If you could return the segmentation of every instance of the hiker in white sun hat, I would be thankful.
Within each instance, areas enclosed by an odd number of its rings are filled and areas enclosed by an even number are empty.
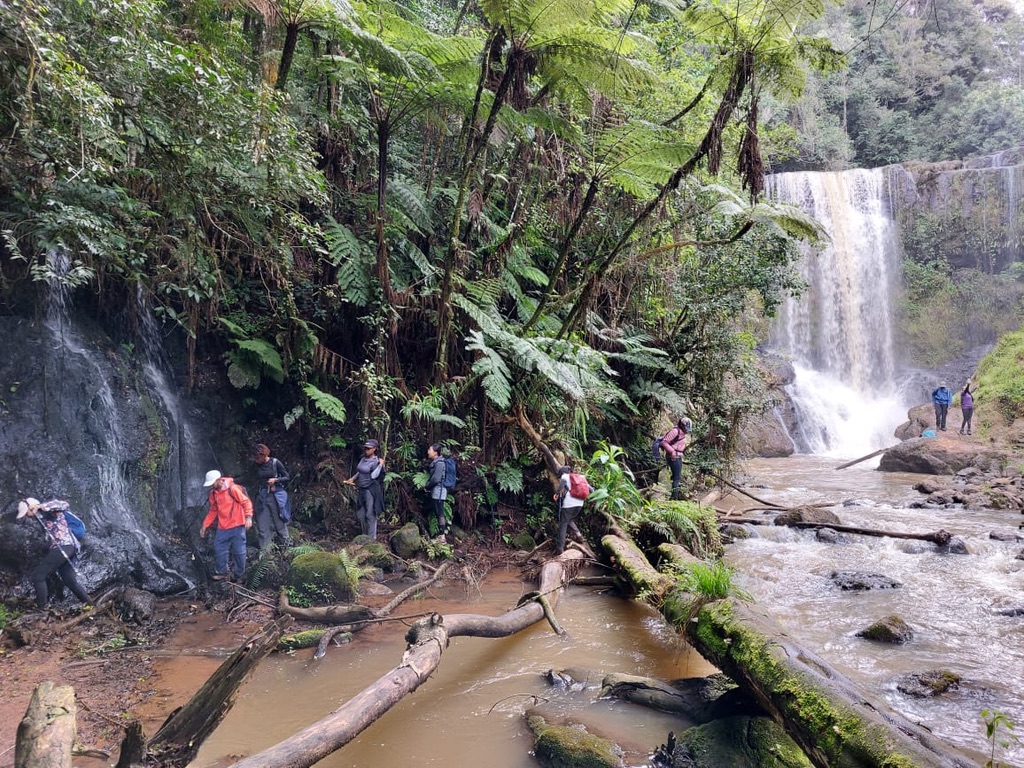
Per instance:
[[[36,596],[37,607],[46,609],[50,596],[46,580],[55,572],[65,586],[84,604],[93,605],[91,598],[79,583],[74,562],[80,550],[80,543],[69,527],[70,505],[66,501],[54,499],[43,503],[31,496],[19,502],[17,519],[31,517],[36,519],[43,529],[49,548],[47,553],[32,572],[31,577]]]

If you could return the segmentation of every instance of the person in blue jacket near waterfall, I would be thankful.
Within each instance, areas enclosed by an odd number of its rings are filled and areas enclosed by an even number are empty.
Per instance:
[[[942,384],[932,392],[932,400],[935,410],[936,424],[936,428],[942,431],[946,431],[946,422],[948,411],[953,399],[952,393],[947,387],[945,383]]]

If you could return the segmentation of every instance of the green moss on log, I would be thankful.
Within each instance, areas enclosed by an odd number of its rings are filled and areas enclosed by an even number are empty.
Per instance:
[[[675,752],[674,765],[682,764],[698,768],[736,768],[748,766],[773,766],[777,768],[811,768],[813,764],[798,746],[778,724],[766,717],[742,717],[725,718],[689,729],[681,734]]]
[[[841,765],[850,764],[851,756],[865,765],[876,765],[888,768],[914,768],[916,762],[891,745],[889,732],[880,725],[876,726],[829,697],[820,686],[789,667],[777,656],[777,647],[768,637],[749,628],[735,618],[732,605],[726,600],[704,607],[698,614],[696,624],[688,627],[698,649],[708,660],[734,678],[747,680],[759,699],[772,702],[790,722],[798,724],[829,764]]]
[[[278,642],[276,650],[280,652],[287,652],[310,647],[316,646],[326,631],[325,629],[311,629],[281,637]]]
[[[590,734],[582,726],[550,725],[542,717],[535,715],[528,718],[528,723],[536,735],[535,754],[538,760],[548,768],[618,768],[622,765],[621,752],[617,745],[610,741]]]

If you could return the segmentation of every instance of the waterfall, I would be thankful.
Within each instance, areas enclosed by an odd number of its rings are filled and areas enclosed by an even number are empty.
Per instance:
[[[56,441],[73,441],[69,413],[77,412],[84,421],[83,453],[53,473],[61,487],[53,489],[58,493],[77,495],[91,532],[87,544],[95,556],[86,560],[86,574],[106,579],[112,571],[130,571],[138,581],[157,591],[170,592],[193,587],[193,580],[173,564],[152,535],[166,516],[139,491],[153,479],[140,476],[140,429],[137,415],[129,405],[116,366],[112,368],[110,357],[83,339],[70,315],[69,298],[72,288],[90,277],[62,253],[50,252],[47,262],[48,303],[45,325],[53,344],[46,354],[53,362],[47,387],[58,406],[47,410],[46,438]],[[178,418],[165,392],[159,392],[164,430],[177,428]],[[146,370],[152,382],[156,377],[151,363]]]
[[[806,248],[798,268],[808,287],[801,296],[786,301],[771,334],[771,345],[792,361],[796,379],[786,389],[793,402],[796,421],[788,426],[799,452],[855,457],[894,443],[893,430],[907,415],[896,385],[891,303],[899,282],[899,252],[894,224],[889,213],[884,169],[837,172],[803,172],[779,174],[769,178],[769,192],[775,199],[797,205],[818,220],[830,234],[830,242],[820,250]]]

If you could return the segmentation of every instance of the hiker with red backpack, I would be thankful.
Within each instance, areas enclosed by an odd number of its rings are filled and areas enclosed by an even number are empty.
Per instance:
[[[558,469],[559,483],[557,491],[554,495],[554,499],[559,502],[558,526],[555,549],[556,556],[564,552],[567,534],[570,526],[579,534],[579,530],[575,525],[574,521],[581,511],[592,490],[586,478],[582,474],[574,473],[567,464]]]
[[[215,566],[214,580],[225,580],[233,577],[238,582],[244,577],[246,558],[246,532],[253,526],[253,504],[242,486],[235,483],[233,478],[223,476],[218,470],[210,470],[206,475],[204,486],[210,488],[208,499],[209,511],[202,523],[200,534],[204,539],[208,529],[216,525],[214,540]],[[228,568],[229,554],[231,562],[230,574]]]
[[[672,479],[672,486],[671,497],[674,501],[679,499],[680,493],[683,456],[687,443],[687,437],[692,431],[692,421],[685,417],[680,417],[674,427],[665,434],[660,443],[660,448],[665,454],[667,463],[671,471]]]
[[[46,581],[55,572],[60,579],[81,602],[89,606],[93,605],[91,598],[78,582],[76,569],[73,562],[80,550],[80,544],[69,526],[70,506],[67,501],[54,499],[43,503],[33,498],[27,498],[19,503],[17,520],[27,516],[36,518],[43,528],[49,547],[48,552],[32,572],[31,579],[35,590],[37,606],[41,609],[46,609],[50,596]]]

